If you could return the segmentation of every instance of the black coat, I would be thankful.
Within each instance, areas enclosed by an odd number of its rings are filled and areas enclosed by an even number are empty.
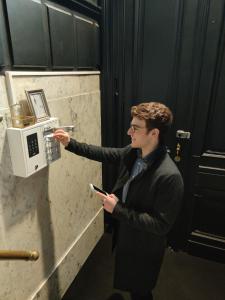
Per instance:
[[[119,289],[131,291],[148,291],[154,288],[162,262],[166,246],[166,236],[174,223],[181,205],[183,190],[183,181],[180,173],[176,166],[169,156],[164,147],[159,147],[153,160],[130,184],[125,204],[121,203],[121,198],[123,186],[129,178],[132,167],[137,157],[137,149],[133,149],[129,146],[122,148],[107,148],[84,144],[71,139],[70,143],[66,149],[72,152],[96,161],[113,163],[119,165],[119,175],[112,192],[117,195],[120,200],[115,207],[112,215],[119,223],[116,245],[114,287]]]

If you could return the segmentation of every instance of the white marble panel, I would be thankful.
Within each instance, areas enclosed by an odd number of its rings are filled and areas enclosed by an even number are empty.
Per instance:
[[[54,99],[61,98],[78,95],[83,93],[87,93],[99,91],[99,75],[89,75],[75,76],[69,75],[71,76],[55,76],[51,77],[45,76],[26,77],[18,76],[14,76],[14,86],[16,97],[18,101],[25,100],[27,99],[25,92],[25,90],[30,90],[43,89],[48,102]]]
[[[50,76],[52,77],[46,76],[42,76],[28,77],[14,76],[14,87],[17,100],[25,100],[26,98],[25,90],[30,90],[43,89],[45,93],[47,100],[55,98],[59,98],[80,94],[80,76]]]
[[[80,82],[80,93],[84,93],[95,92],[100,90],[100,87],[99,76],[82,75]]]
[[[101,185],[101,180],[100,163],[95,162],[76,156],[69,152],[65,151],[62,146],[62,159],[51,165],[49,171],[49,195],[50,199],[55,199],[59,198],[58,202],[60,203],[58,209],[60,212],[60,207],[64,206],[64,213],[65,217],[68,215],[66,219],[68,231],[67,233],[61,232],[61,234],[64,234],[64,238],[70,239],[74,234],[78,234],[79,230],[79,226],[74,226],[74,222],[70,220],[76,220],[81,228],[87,223],[91,215],[95,214],[97,210],[101,207],[101,204],[97,197],[94,197],[89,188],[89,183],[94,181],[97,185]],[[54,111],[54,115],[58,117],[62,120],[64,119],[63,124],[71,124],[75,125],[75,138],[81,141],[87,139],[89,143],[100,144],[101,140],[100,135],[99,121],[95,120],[95,113],[90,116],[89,111],[96,111],[96,115],[100,113],[98,104],[99,98],[91,95],[84,95],[71,98],[67,98],[63,100],[55,101],[49,107]],[[58,228],[62,227],[62,219],[56,218],[57,226]],[[87,130],[89,121],[92,125],[91,130]],[[75,112],[77,117],[73,117]],[[55,187],[55,182],[59,183]],[[68,194],[68,189],[71,192]],[[64,109],[61,109],[62,105]],[[58,240],[60,244],[60,238]]]
[[[77,274],[94,247],[99,240],[103,233],[103,213],[102,209],[98,211],[93,221],[88,224],[80,236],[78,240],[75,240],[72,245],[67,251],[48,280],[44,280],[40,287],[31,297],[32,300],[36,300],[40,299],[44,300],[55,299],[61,299],[64,294],[69,286]]]
[[[58,299],[56,298],[46,298],[49,292],[52,295],[62,294],[69,285],[102,233],[103,227],[102,221],[95,223],[95,215],[102,219],[101,203],[97,197],[91,193],[88,184],[92,182],[101,185],[101,164],[77,156],[62,149],[62,158],[28,178],[13,177],[6,130],[9,125],[9,109],[0,109],[0,113],[5,117],[0,124],[0,236],[1,247],[5,249],[37,250],[41,253],[39,260],[35,262],[17,261],[11,261],[1,262],[0,287],[0,299],[9,300],[27,300],[33,295],[39,299]],[[70,76],[54,77],[14,78],[16,94],[19,100],[23,100],[25,88],[34,89],[41,88],[46,89],[46,93],[49,97],[49,107],[52,116],[59,117],[64,125],[75,124],[75,136],[78,140],[101,145],[100,116],[100,91],[96,90],[99,82],[98,76],[94,75],[93,82],[87,75],[86,81],[81,89],[81,83],[84,76]],[[93,229],[84,231],[87,226]],[[49,277],[55,279],[49,281]]]

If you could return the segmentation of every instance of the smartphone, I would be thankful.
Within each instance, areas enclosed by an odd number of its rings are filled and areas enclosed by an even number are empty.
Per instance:
[[[108,193],[101,189],[90,183],[91,184],[89,184],[92,191],[99,192],[107,196],[108,194]]]

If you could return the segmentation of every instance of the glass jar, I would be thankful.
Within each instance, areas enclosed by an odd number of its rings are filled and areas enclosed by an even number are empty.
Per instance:
[[[24,112],[23,105],[18,103],[10,106],[11,117],[12,121],[12,126],[16,128],[23,128],[27,126],[33,125],[35,122],[35,117],[33,116],[26,116]]]

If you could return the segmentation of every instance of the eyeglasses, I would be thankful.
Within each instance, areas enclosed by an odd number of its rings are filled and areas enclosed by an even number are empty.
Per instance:
[[[132,125],[131,123],[129,130],[130,130],[134,133],[135,132],[137,132],[141,129],[147,128],[145,127],[140,127],[137,125]]]

